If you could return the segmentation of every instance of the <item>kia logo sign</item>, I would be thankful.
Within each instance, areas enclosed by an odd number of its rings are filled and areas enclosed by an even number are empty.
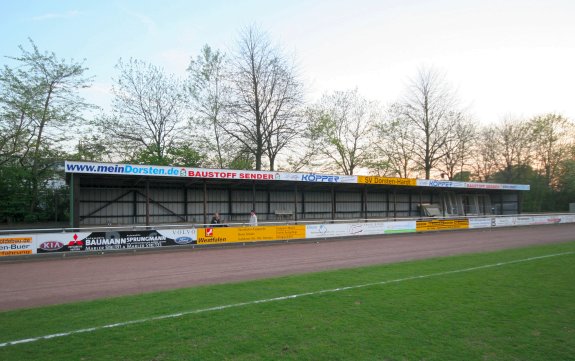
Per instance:
[[[58,241],[47,241],[40,244],[39,248],[45,251],[55,251],[60,249],[64,247],[64,244]]]
[[[191,237],[179,237],[175,239],[175,242],[178,244],[188,244],[194,241]]]

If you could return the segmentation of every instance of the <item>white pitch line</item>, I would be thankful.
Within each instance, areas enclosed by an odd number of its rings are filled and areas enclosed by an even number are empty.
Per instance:
[[[134,320],[99,326],[52,334],[31,338],[17,340],[0,343],[0,347],[3,347],[33,342],[84,333],[148,322],[153,321],[174,318],[178,318],[183,316],[246,306],[298,298],[307,296],[318,295],[374,286],[383,285],[402,282],[411,280],[422,279],[485,269],[504,266],[519,263],[566,255],[575,254],[575,251],[566,252],[539,256],[516,260],[496,263],[461,269],[408,277],[390,280],[335,288],[303,293],[245,302],[187,311],[142,319]]]

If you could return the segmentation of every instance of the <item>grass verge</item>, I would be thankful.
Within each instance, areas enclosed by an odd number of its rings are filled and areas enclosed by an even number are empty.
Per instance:
[[[334,271],[233,284],[200,287],[164,292],[0,313],[0,343],[134,320],[305,293],[314,293],[302,297],[246,305],[70,335],[0,348],[0,360],[227,360],[274,360],[278,359],[319,360],[507,360],[572,360],[575,347],[575,290],[573,279],[575,271],[575,254],[510,263],[516,260],[575,251],[575,242],[567,243],[354,269]],[[404,279],[400,281],[320,294],[314,292],[321,290]],[[498,263],[502,265],[454,273],[444,273]],[[425,278],[411,279],[413,276],[430,276]]]

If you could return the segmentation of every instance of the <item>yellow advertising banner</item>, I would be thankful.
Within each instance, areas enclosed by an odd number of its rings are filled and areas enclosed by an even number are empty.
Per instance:
[[[7,238],[0,238],[0,256],[11,256],[22,255],[33,254],[32,245],[32,237],[11,237]]]
[[[198,229],[197,236],[197,244],[218,244],[223,243],[246,242],[268,241],[294,239],[303,239],[306,235],[306,230],[305,225],[295,225],[293,226],[266,226],[244,227],[222,227],[204,228]]]
[[[408,178],[381,177],[377,176],[358,176],[358,183],[367,184],[389,185],[408,186],[416,186],[416,179]]]
[[[419,232],[438,230],[468,229],[469,227],[469,219],[454,219],[452,220],[440,220],[418,221],[416,223],[416,231]]]

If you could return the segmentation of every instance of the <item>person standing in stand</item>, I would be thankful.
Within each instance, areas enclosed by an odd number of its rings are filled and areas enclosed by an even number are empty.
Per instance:
[[[258,224],[257,216],[255,210],[251,210],[249,224],[251,226],[257,226]]]
[[[221,222],[221,218],[220,217],[219,212],[216,212],[212,218],[210,223],[211,223],[212,226],[216,227],[220,226]]]

